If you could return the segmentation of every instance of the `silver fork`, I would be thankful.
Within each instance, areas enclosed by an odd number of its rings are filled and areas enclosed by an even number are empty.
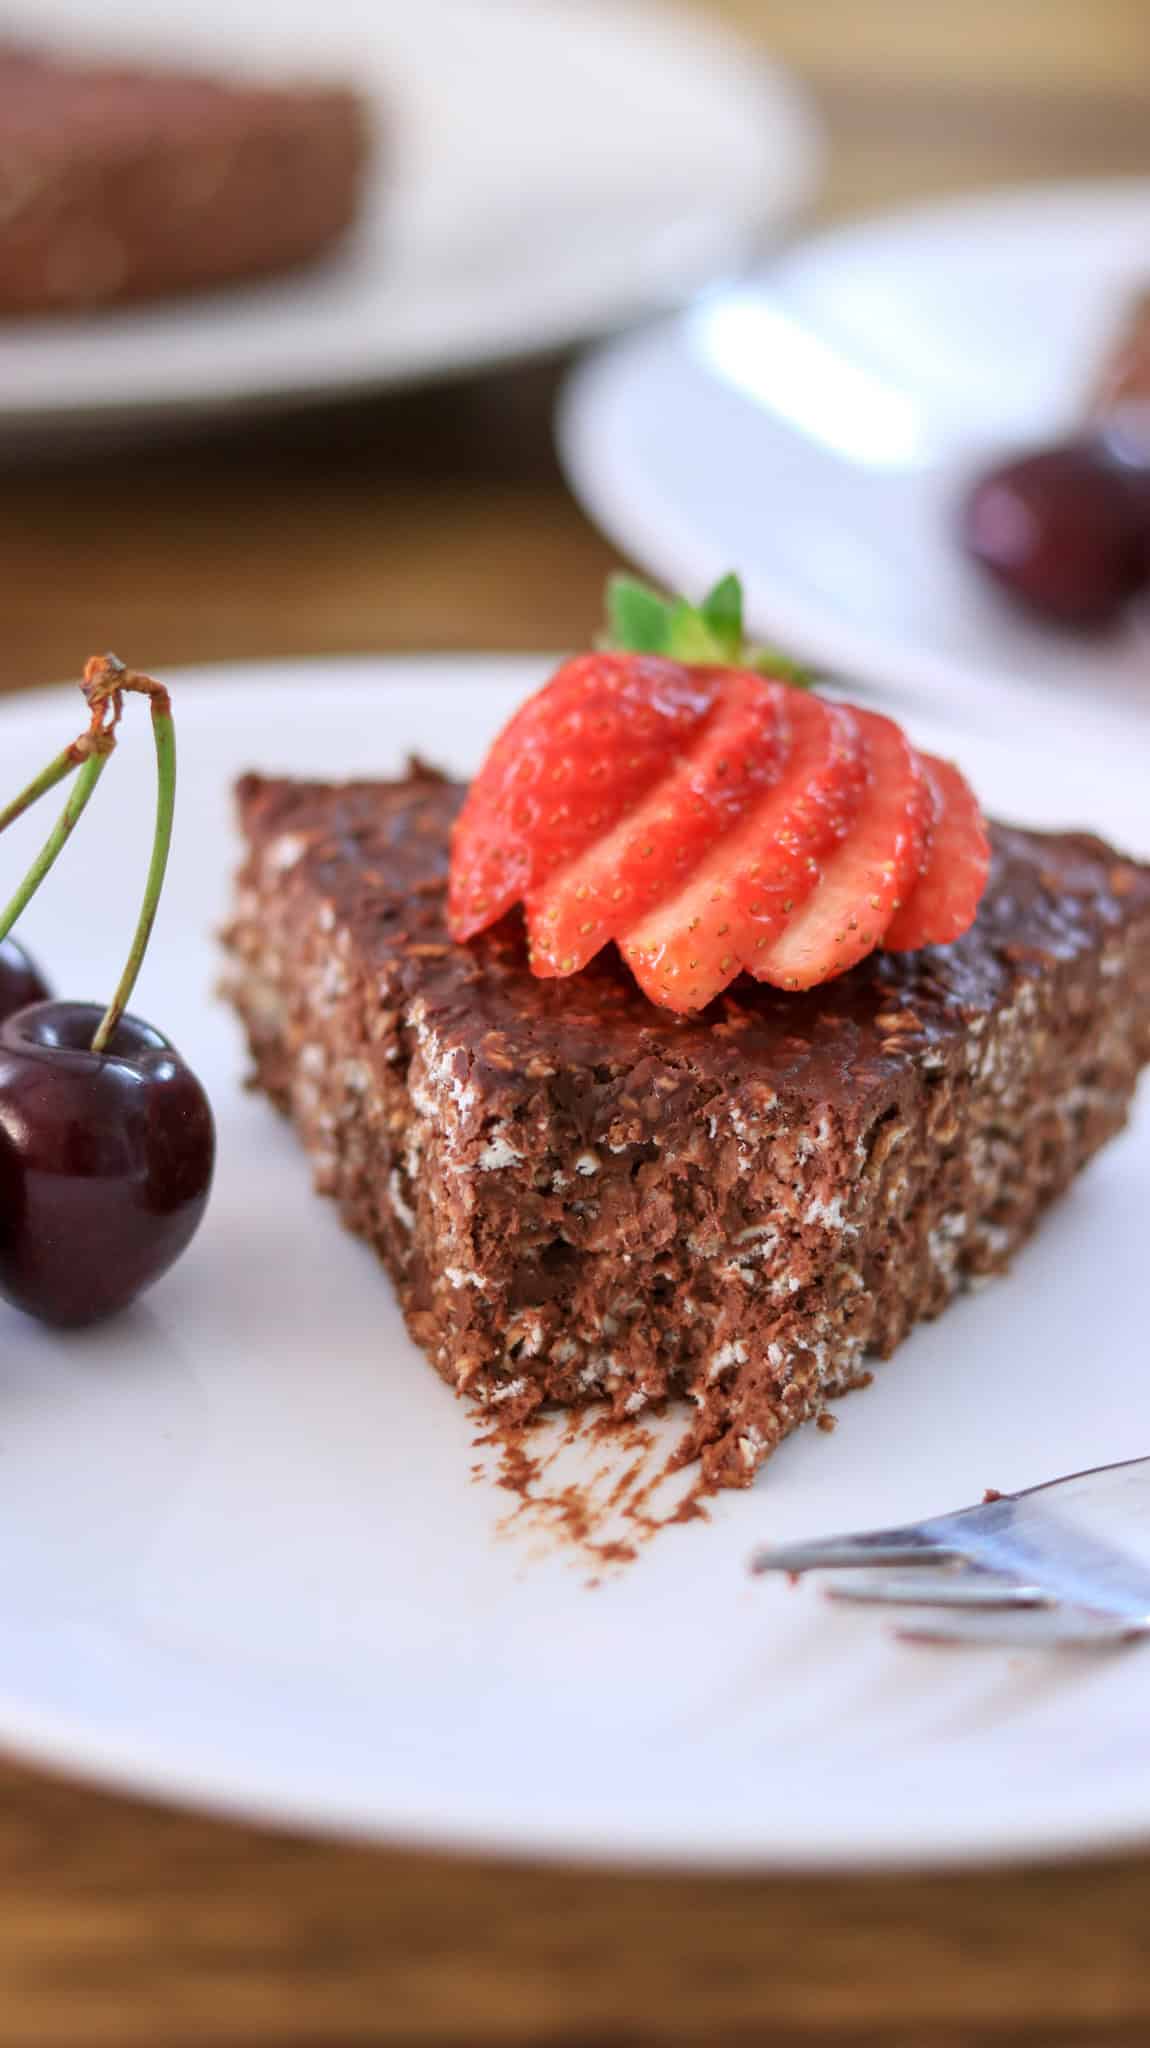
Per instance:
[[[859,1603],[940,1611],[916,1613],[896,1629],[900,1637],[921,1642],[1002,1644],[1021,1647],[1116,1646],[1150,1635],[1150,1565],[1109,1538],[1115,1523],[1124,1523],[1150,1561],[1150,1457],[1075,1473],[1013,1494],[991,1494],[975,1506],[917,1523],[761,1549],[751,1560],[751,1571],[797,1574],[829,1568],[894,1568],[829,1584],[831,1598]]]

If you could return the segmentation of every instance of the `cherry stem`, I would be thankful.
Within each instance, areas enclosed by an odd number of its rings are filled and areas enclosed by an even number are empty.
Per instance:
[[[83,812],[110,756],[111,748],[107,747],[91,754],[82,767],[55,826],[16,893],[0,916],[0,942],[6,937],[51,868]],[[54,779],[58,780],[68,771],[65,767]]]
[[[0,833],[4,830],[60,781],[79,766],[80,759],[70,745],[48,765],[29,785],[0,812]]]
[[[157,799],[153,845],[141,910],[127,961],[118,986],[92,1040],[92,1052],[104,1054],[115,1033],[134,989],[154,924],[165,877],[172,833],[176,778],[175,734],[167,688],[148,677],[130,670],[112,654],[91,658],[85,667],[83,687],[90,714],[89,729],[54,758],[0,814],[0,832],[71,772],[80,770],[56,824],[13,898],[0,916],[0,943],[6,937],[56,860],[84,810],[116,744],[116,729],[122,715],[124,692],[146,695],[150,704],[157,769]]]
[[[61,781],[96,754],[108,755],[116,745],[115,731],[121,712],[121,701],[117,688],[113,687],[90,701],[90,721],[88,729],[60,752],[0,813],[0,834]]]
[[[124,669],[109,656],[102,663],[90,662],[86,671],[91,702],[98,702],[102,693],[133,691],[149,696],[157,770],[157,798],[153,847],[139,919],[122,977],[92,1040],[92,1052],[105,1053],[123,1016],[135,986],[153,928],[166,871],[173,826],[176,780],[175,734],[168,691],[152,679]]]

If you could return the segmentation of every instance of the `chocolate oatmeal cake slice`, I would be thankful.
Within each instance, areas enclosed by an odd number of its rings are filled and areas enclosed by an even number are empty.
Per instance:
[[[0,313],[48,312],[177,294],[287,270],[316,258],[346,231],[358,212],[374,138],[368,104],[349,86],[320,82],[266,83],[45,53],[0,43]]]
[[[293,1119],[311,1156],[317,1187],[337,1200],[347,1226],[375,1246],[395,1282],[411,1334],[449,1384],[517,1419],[543,1404],[606,1400],[627,1415],[676,1391],[695,1403],[694,1445],[710,1483],[744,1485],[781,1438],[888,1355],[919,1318],[936,1316],[964,1283],[1004,1269],[1052,1199],[1126,1119],[1140,1066],[1150,1057],[1150,874],[1091,836],[994,828],[992,877],[973,929],[950,946],[872,955],[846,975],[796,995],[742,979],[698,1018],[654,1008],[610,950],[570,980],[536,980],[529,971],[518,913],[465,947],[451,943],[444,920],[450,828],[463,792],[423,771],[400,782],[337,786],[246,778],[238,796],[247,849],[230,935],[231,993],[248,1032],[258,1085]]]

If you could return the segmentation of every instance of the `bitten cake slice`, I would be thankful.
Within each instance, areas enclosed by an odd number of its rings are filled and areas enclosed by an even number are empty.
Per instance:
[[[401,782],[337,786],[246,778],[238,793],[247,850],[230,935],[232,996],[248,1031],[258,1084],[292,1117],[312,1158],[317,1187],[338,1199],[346,1225],[375,1246],[395,1281],[412,1336],[451,1385],[515,1419],[543,1404],[609,1400],[623,1414],[679,1391],[696,1403],[694,1442],[710,1482],[744,1484],[783,1436],[865,1375],[867,1358],[887,1356],[918,1318],[937,1315],[964,1281],[1005,1268],[1047,1204],[1126,1119],[1139,1068],[1150,1056],[1150,874],[1091,836],[994,829],[991,879],[973,928],[952,944],[902,954],[875,952],[842,977],[797,994],[741,979],[698,1017],[656,1009],[609,950],[571,979],[537,980],[529,970],[518,912],[466,946],[451,943],[445,921],[450,829],[464,792],[422,771]]]

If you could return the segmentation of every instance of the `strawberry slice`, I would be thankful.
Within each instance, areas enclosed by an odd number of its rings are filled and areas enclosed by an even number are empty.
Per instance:
[[[641,986],[656,1003],[683,1013],[701,1009],[743,969],[778,988],[804,989],[843,973],[880,944],[896,950],[951,941],[971,924],[988,874],[987,837],[972,794],[957,769],[918,752],[890,719],[804,694],[811,677],[744,638],[741,587],[727,575],[695,607],[619,576],[609,585],[609,651],[572,659],[507,723],[461,809],[453,839],[447,920],[455,939],[466,940],[523,904],[531,968],[538,977],[571,976],[614,939]]]
[[[990,849],[981,810],[965,778],[952,763],[926,754],[922,758],[933,796],[935,815],[928,853],[917,884],[891,922],[882,941],[885,950],[912,950],[927,944],[946,944],[961,936],[973,924],[989,873]]]
[[[830,859],[808,901],[752,968],[758,978],[787,989],[805,989],[845,972],[879,944],[896,911],[915,886],[921,868],[932,809],[931,792],[921,759],[897,724],[878,714],[857,709],[854,714],[861,726],[869,764],[867,788],[849,834]]]
[[[862,795],[867,765],[860,728],[852,711],[790,690],[791,751],[781,781],[762,794],[740,826],[716,845],[686,885],[633,925],[622,941],[624,957],[645,992],[663,1006],[686,1012],[703,1007],[745,966],[753,967],[816,886],[820,859],[846,832]]]
[[[623,932],[681,881],[717,840],[721,845],[784,769],[790,749],[789,701],[807,702],[784,684],[745,673],[714,671],[721,695],[710,718],[637,806],[526,900],[531,969],[540,976],[565,976],[582,968],[608,941]]]
[[[456,822],[452,851],[449,921],[454,938],[466,939],[493,922],[616,823],[666,770],[668,761],[696,731],[715,703],[721,672],[655,657],[621,653],[583,656],[570,661],[514,715],[495,742]]]

